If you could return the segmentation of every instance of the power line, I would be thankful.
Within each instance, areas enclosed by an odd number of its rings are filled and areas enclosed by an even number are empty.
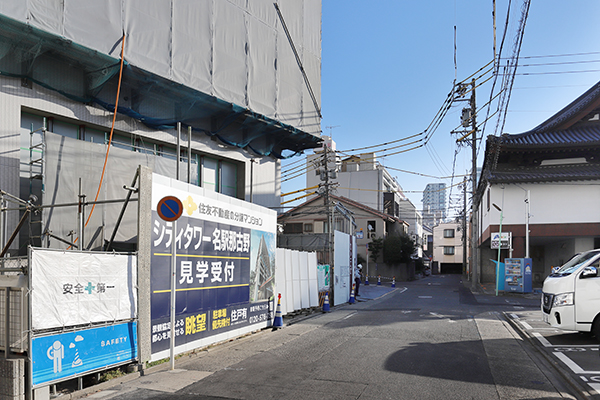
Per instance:
[[[546,55],[521,56],[520,58],[523,59],[529,59],[544,58],[565,57],[581,56],[588,55],[599,55],[600,53],[600,52],[584,52],[582,53],[566,53],[564,54]],[[505,60],[509,58],[504,58]]]

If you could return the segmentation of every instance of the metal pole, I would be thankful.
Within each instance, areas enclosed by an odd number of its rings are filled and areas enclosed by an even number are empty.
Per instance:
[[[526,242],[526,249],[525,258],[530,258],[530,247],[529,243],[530,237],[529,229],[530,209],[530,190],[527,190],[526,207],[526,230],[525,234]]]
[[[77,237],[79,240],[79,245],[78,247],[81,251],[82,247],[82,242],[81,238],[82,224],[81,205],[81,178],[80,176],[79,181],[78,200],[77,221],[77,226],[78,232]]]
[[[170,369],[173,370],[175,369],[175,356],[174,352],[175,344],[175,323],[176,301],[176,248],[177,226],[177,221],[173,221],[172,226],[171,262],[171,301],[170,324]]]
[[[250,203],[253,203],[253,165],[255,161],[254,158],[251,158],[250,161]]]
[[[180,140],[181,142],[181,122],[177,122],[177,130],[176,151],[176,179],[179,180],[180,178],[180,163],[181,145]]]
[[[192,127],[188,125],[188,139],[187,160],[187,168],[188,174],[187,172],[188,178],[186,183],[191,184],[191,157],[192,153],[191,149],[191,145]]]
[[[498,250],[498,254],[496,268],[496,288],[495,293],[498,297],[498,293],[499,289],[498,290],[499,282],[499,272],[500,266],[501,252],[502,244],[501,235],[502,231],[503,213],[503,209],[499,208],[496,204],[493,204],[494,207],[500,211],[499,237]]]
[[[5,207],[6,209],[5,203],[4,196],[1,192],[0,194],[0,248],[1,250],[4,246],[5,236],[5,225],[6,221],[5,212],[6,214]]]
[[[10,293],[11,287],[5,287],[6,294],[5,305],[5,358],[8,359],[11,352],[10,349]]]

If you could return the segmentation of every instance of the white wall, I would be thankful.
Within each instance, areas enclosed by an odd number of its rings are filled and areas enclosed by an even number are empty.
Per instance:
[[[500,212],[491,205],[493,202],[503,210],[503,225],[509,224],[524,225],[526,220],[526,190],[530,189],[530,224],[600,223],[600,208],[597,201],[600,197],[600,185],[595,185],[588,182],[579,182],[577,183],[543,184],[504,185],[504,189],[499,185],[492,186],[490,191],[490,209],[487,211],[487,199],[485,194],[482,200],[483,219],[481,223],[482,231],[491,225],[498,225],[500,220]]]

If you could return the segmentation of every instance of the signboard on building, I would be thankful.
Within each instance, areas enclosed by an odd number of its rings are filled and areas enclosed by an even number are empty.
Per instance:
[[[163,177],[153,174],[152,213],[153,218],[151,268],[151,300],[152,358],[156,359],[167,355],[170,338],[170,278],[171,244],[175,239],[176,251],[176,287],[175,346],[182,351],[190,344],[212,336],[259,323],[266,324],[271,318],[275,271],[276,213],[271,210],[227,196],[212,192],[206,193],[203,188],[186,186],[187,190],[174,188]],[[166,196],[175,196],[183,203],[184,211],[177,223],[177,231],[173,233],[173,223],[161,219],[156,209],[159,201]]]
[[[491,249],[498,249],[501,242],[501,249],[508,249],[512,248],[512,232],[495,232],[491,234]]]
[[[137,299],[137,271],[135,255],[54,250],[31,248],[31,296],[32,330],[59,328],[101,322],[111,322],[136,318]]]
[[[127,363],[137,358],[137,327],[135,322],[126,323],[36,337],[32,339],[31,355],[32,359],[32,382],[34,387],[64,380],[83,375],[92,371]]]

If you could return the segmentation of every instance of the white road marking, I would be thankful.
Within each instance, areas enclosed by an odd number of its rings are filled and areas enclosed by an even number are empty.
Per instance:
[[[418,298],[425,299],[430,299],[434,297],[432,296],[418,296]]]
[[[575,373],[577,374],[581,374],[585,371],[579,366],[563,353],[559,352],[554,352],[553,354],[563,362],[568,367]]]
[[[528,330],[532,330],[533,329],[527,322],[521,321],[520,322],[524,328]]]
[[[357,314],[356,312],[351,314],[350,314],[347,316],[342,319],[347,319]]]
[[[457,322],[443,315],[438,314],[433,312],[430,312],[430,315],[432,315],[438,318],[443,319],[447,319],[449,323],[455,323]]]
[[[600,372],[600,371],[587,371],[583,370],[580,366],[573,361],[567,356],[563,353],[559,352],[554,352],[553,354],[558,358],[574,372],[574,373],[579,374],[584,374],[582,373],[591,374],[599,374]]]
[[[600,393],[600,383],[589,383],[589,387],[590,386],[598,393]]]
[[[544,347],[553,347],[553,345],[544,337],[539,333],[537,332],[532,332],[532,335],[538,339]]]

